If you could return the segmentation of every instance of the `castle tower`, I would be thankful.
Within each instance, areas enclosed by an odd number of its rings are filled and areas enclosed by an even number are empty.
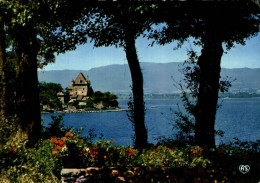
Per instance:
[[[88,92],[89,88],[88,88],[90,84],[90,80],[83,75],[83,73],[79,73],[79,74],[75,80],[72,80],[72,84],[67,87],[68,91],[69,89],[70,98],[70,102],[76,101],[83,102],[88,98]]]

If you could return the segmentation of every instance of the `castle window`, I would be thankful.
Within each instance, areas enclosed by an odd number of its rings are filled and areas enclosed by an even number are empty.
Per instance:
[[[80,80],[80,84],[81,83],[84,81]]]

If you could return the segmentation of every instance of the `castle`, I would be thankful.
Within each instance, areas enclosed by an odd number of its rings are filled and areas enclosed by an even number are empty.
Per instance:
[[[79,105],[86,105],[86,102],[85,102],[89,97],[90,85],[90,81],[87,75],[87,79],[83,74],[84,73],[80,73],[75,80],[72,80],[72,84],[67,87],[68,92],[69,90],[70,99],[69,103],[75,102],[75,101],[79,102]]]

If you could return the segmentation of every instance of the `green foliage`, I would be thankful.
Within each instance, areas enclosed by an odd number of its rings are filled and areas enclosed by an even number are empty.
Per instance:
[[[64,95],[64,103],[67,104],[69,103],[70,99],[70,95],[68,90],[66,89],[65,88]]]
[[[214,32],[214,35],[226,45],[227,51],[237,44],[245,45],[245,40],[257,35],[259,31],[259,6],[253,2],[245,2],[233,3],[219,3],[215,2],[211,3],[182,3],[164,3],[158,4],[158,11],[161,15],[159,19],[154,18],[153,20],[156,20],[156,23],[163,23],[163,27],[159,30],[155,29],[151,29],[151,33],[148,37],[155,39],[158,44],[163,45],[174,41],[178,41],[178,48],[190,37],[195,38],[194,44],[200,46],[204,45],[203,41],[208,35],[209,28]],[[230,8],[234,9],[231,13]],[[220,16],[218,13],[222,12]]]
[[[254,182],[260,178],[259,172],[260,170],[260,166],[258,162],[260,161],[260,144],[259,140],[255,142],[243,142],[238,139],[239,138],[234,138],[234,140],[230,142],[221,144],[216,148],[215,149],[211,149],[207,154],[207,155],[212,161],[212,168],[214,168],[216,172],[217,173],[222,175],[223,176],[230,177],[231,182],[237,182],[239,181],[234,179],[234,178],[239,177],[248,179],[246,182],[251,178],[255,179],[256,180],[251,182]],[[246,176],[240,172],[239,171],[239,166],[242,165],[248,165],[250,166],[250,170],[246,175]],[[232,177],[232,175],[236,176]],[[240,176],[243,175],[243,177]]]
[[[94,104],[92,100],[91,99],[87,99],[86,102],[86,109],[93,109],[94,108]]]
[[[144,153],[140,155],[141,164],[142,166],[163,167],[191,167],[189,168],[198,167],[207,167],[212,163],[207,158],[203,157],[202,152],[203,154],[203,149],[197,146],[188,146],[184,149],[183,150],[173,149],[170,148],[165,146],[157,146],[159,147],[153,149],[144,151]]]
[[[11,86],[12,85],[13,88],[14,86],[16,74],[16,70],[15,67],[18,59],[16,54],[14,53],[16,52],[10,51],[8,52],[7,53],[7,57],[6,57],[7,59],[6,68],[7,66],[6,71],[7,72],[8,72],[7,74],[9,78],[9,82]]]
[[[60,84],[52,83],[40,82],[38,86],[39,88],[39,94],[40,102],[42,105],[46,105],[50,107],[52,109],[62,109],[62,103],[58,97],[57,98],[57,93],[60,92],[64,91],[63,90]]]
[[[80,130],[75,130],[72,128],[64,128],[63,117],[62,115],[57,117],[53,117],[53,121],[50,125],[50,127],[44,128],[41,137],[38,143],[31,147],[27,147],[26,144],[28,140],[27,136],[17,132],[13,126],[15,120],[9,119],[9,122],[7,119],[1,122],[0,134],[3,135],[1,139],[0,150],[0,182],[19,182],[24,183],[33,182],[44,182],[49,183],[60,182],[60,172],[62,167],[61,165],[60,156],[53,156],[53,143],[50,142],[51,138],[57,135],[61,137],[66,136],[69,131],[73,131],[78,140],[81,136]],[[95,136],[91,130],[88,136],[84,138],[86,141],[91,142]],[[73,144],[74,142],[74,138],[71,142]]]
[[[118,107],[117,96],[114,94],[109,92],[105,92],[103,93],[99,91],[95,91],[97,92],[94,92],[90,98],[94,104],[97,104],[102,102],[103,106],[104,109],[109,108],[114,107],[112,108]]]
[[[184,77],[183,83],[178,83],[174,85],[181,90],[181,97],[185,111],[186,112],[182,112],[179,107],[175,114],[175,123],[174,128],[178,130],[173,139],[160,138],[159,144],[165,144],[169,145],[170,144],[179,147],[184,147],[187,145],[195,145],[195,118],[198,114],[198,107],[199,85],[200,69],[197,63],[198,59],[197,53],[193,51],[188,51],[189,59],[183,63],[183,67],[181,71],[183,73]],[[226,77],[224,80],[220,80],[220,86],[219,91],[224,93],[228,91],[229,87],[231,87],[231,82]],[[215,135],[223,136],[223,131],[215,130]],[[216,109],[220,108],[217,104]]]
[[[88,92],[88,96],[92,96],[94,93],[94,91],[92,87],[90,82],[87,83]]]
[[[65,126],[63,120],[63,116],[65,115],[61,114],[63,115],[55,116],[51,116],[52,120],[53,121],[49,124],[49,127],[45,127],[43,130],[43,135],[45,138],[49,138],[53,136],[61,137],[65,135],[66,132],[70,130],[69,128],[65,128]]]
[[[38,142],[34,147],[29,148],[25,146],[27,139],[26,137],[19,138],[15,137],[11,137],[5,145],[1,147],[0,152],[1,159],[0,160],[1,175],[0,182],[45,182],[59,182],[60,176],[61,165],[59,159],[51,155],[52,147],[49,141],[43,139]]]
[[[73,32],[74,34],[70,33],[75,27],[76,25],[74,21],[76,19],[80,19],[82,7],[81,3],[71,3],[71,1],[63,0],[65,1],[55,0],[42,0],[38,1],[34,0],[28,1],[19,1],[12,0],[8,1],[0,1],[0,15],[3,19],[5,23],[7,35],[11,38],[12,42],[14,48],[17,48],[17,42],[18,40],[23,42],[30,41],[26,35],[37,35],[37,45],[33,45],[37,47],[38,57],[38,67],[42,67],[46,65],[55,61],[54,53],[63,53],[68,50],[73,50],[78,43],[82,40],[85,40],[86,38],[78,35]],[[66,36],[62,34],[65,28],[67,32]],[[21,49],[27,49],[26,47]]]
[[[151,15],[152,17],[151,11],[152,7],[150,3],[140,2],[136,4],[135,3],[125,2],[123,3],[119,2],[115,4],[106,3],[102,4],[98,4],[98,7],[94,6],[90,8],[90,17],[91,21],[89,21],[88,28],[89,31],[87,33],[93,42],[95,47],[105,46],[109,46],[113,45],[117,47],[125,47],[126,45],[125,34],[127,30],[126,27],[130,28],[133,35],[134,35],[135,39],[142,34],[145,30],[150,28],[151,24]]]
[[[10,138],[14,136],[15,132],[16,132],[15,121],[14,119],[10,117],[8,118],[5,116],[0,115],[0,137],[1,135],[0,144],[0,148],[1,150],[3,146],[8,142]]]
[[[31,182],[47,182],[51,183],[55,182],[59,182],[60,177],[61,165],[60,161],[58,158],[51,155],[52,151],[52,145],[49,140],[51,135],[58,133],[58,134],[65,130],[64,125],[62,122],[62,116],[53,118],[53,123],[40,134],[41,137],[37,144],[31,147],[27,147],[26,144],[28,141],[28,137],[21,131],[14,127],[15,120],[11,118],[2,122],[1,123],[0,134],[2,134],[0,149],[0,166],[1,170],[0,175],[0,182],[20,182],[24,183]]]
[[[161,167],[208,167],[211,163],[208,159],[203,156],[204,150],[197,146],[187,146],[183,149],[180,150],[176,148],[172,149],[168,147],[164,146],[153,147],[150,149],[145,149],[142,151],[140,151],[131,147],[117,146],[113,145],[113,140],[108,141],[103,139],[95,142],[94,144],[87,139],[78,137],[79,136],[72,134],[74,133],[67,132],[64,137],[57,138],[53,136],[50,141],[53,145],[52,155],[58,157],[65,156],[81,156],[83,165],[84,167],[97,166],[99,167],[104,166],[118,166],[116,167],[125,166],[138,166]]]
[[[28,137],[18,136],[9,136],[5,143],[3,140],[0,150],[0,169],[1,167],[0,178],[0,182],[20,182],[24,183],[31,182],[60,182],[60,173],[62,165],[60,160],[65,156],[71,157],[80,155],[83,166],[110,166],[114,167],[127,166],[138,167],[142,166],[153,167],[189,167],[187,168],[201,167],[209,169],[214,169],[216,175],[231,178],[234,173],[238,175],[238,166],[242,164],[250,165],[251,169],[250,172],[252,176],[256,176],[260,167],[257,163],[260,159],[260,142],[242,142],[236,139],[232,142],[220,145],[216,148],[208,150],[198,146],[187,145],[181,148],[171,147],[164,145],[152,147],[140,151],[129,146],[127,147],[113,145],[113,140],[107,140],[103,139],[93,142],[93,139],[96,137],[91,129],[87,137],[82,137],[81,133],[70,128],[65,129],[61,116],[53,118],[52,123],[49,128],[45,129],[48,135],[43,137],[35,146],[29,148],[25,146]],[[62,132],[56,134],[54,130]]]

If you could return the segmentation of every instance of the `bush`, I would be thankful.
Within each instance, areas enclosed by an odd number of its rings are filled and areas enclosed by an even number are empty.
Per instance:
[[[52,155],[56,157],[60,157],[66,155],[71,157],[73,151],[75,153],[72,155],[79,155],[85,157],[84,159],[85,167],[94,166],[127,166],[125,167],[134,166],[144,166],[159,167],[163,166],[168,167],[207,167],[211,162],[207,158],[203,157],[203,149],[197,146],[189,146],[184,149],[180,150],[176,149],[171,149],[165,146],[161,146],[155,147],[151,149],[140,151],[131,147],[117,146],[112,145],[113,140],[101,140],[94,143],[89,142],[84,139],[76,137],[73,133],[68,132],[64,137],[58,138],[54,137],[49,141],[53,144],[52,146],[53,148]]]
[[[52,183],[55,182],[59,182],[60,178],[61,165],[60,160],[56,157],[52,156],[52,145],[49,140],[50,135],[55,133],[62,133],[64,125],[62,123],[62,117],[56,117],[58,118],[53,118],[54,122],[50,125],[51,127],[45,129],[41,135],[39,142],[32,147],[27,147],[26,145],[28,138],[26,134],[21,130],[14,130],[15,119],[5,120],[6,124],[10,124],[10,126],[1,125],[0,133],[5,134],[3,139],[1,140],[0,157],[0,170],[1,168],[0,177],[0,182],[48,182]]]
[[[59,159],[51,155],[52,149],[51,145],[49,140],[41,140],[35,147],[31,148],[26,148],[24,141],[16,141],[11,144],[7,144],[4,148],[1,149],[0,154],[1,158],[0,165],[1,171],[0,182],[51,182],[59,182],[60,177],[61,165]]]
[[[8,142],[10,138],[14,136],[17,130],[16,131],[15,124],[15,120],[12,118],[7,118],[3,116],[0,113],[0,138],[1,136],[0,141],[0,149],[2,149],[4,145]]]
[[[86,167],[94,166],[131,167],[147,166],[148,167],[189,167],[187,168],[201,167],[215,170],[215,173],[224,177],[232,177],[233,174],[239,174],[238,165],[250,165],[250,171],[249,176],[260,178],[257,173],[260,169],[259,164],[255,163],[260,161],[260,142],[242,142],[236,139],[232,142],[219,145],[218,148],[208,150],[198,146],[191,145],[187,145],[181,148],[174,146],[159,145],[140,151],[129,146],[126,147],[113,145],[113,140],[106,140],[102,139],[93,143],[93,140],[96,136],[91,129],[87,137],[82,137],[81,133],[71,128],[65,128],[62,120],[62,116],[53,119],[50,127],[46,128],[40,141],[35,146],[30,148],[26,147],[27,137],[21,133],[12,134],[10,129],[10,133],[6,140],[2,142],[0,150],[0,182],[56,182],[60,182],[60,172],[62,167],[60,159],[64,156],[82,156],[83,160],[82,164]],[[55,130],[60,130],[57,136],[55,136]]]
[[[255,142],[243,142],[238,139],[239,138],[235,138],[232,142],[220,144],[216,149],[212,149],[211,158],[213,160],[213,164],[214,168],[222,172],[227,175],[237,174],[241,174],[241,172],[239,172],[239,166],[242,165],[249,165],[250,167],[250,171],[248,175],[252,177],[257,177],[259,181],[260,177],[259,173],[260,171],[260,164],[256,162],[260,162],[260,142],[259,140]]]

